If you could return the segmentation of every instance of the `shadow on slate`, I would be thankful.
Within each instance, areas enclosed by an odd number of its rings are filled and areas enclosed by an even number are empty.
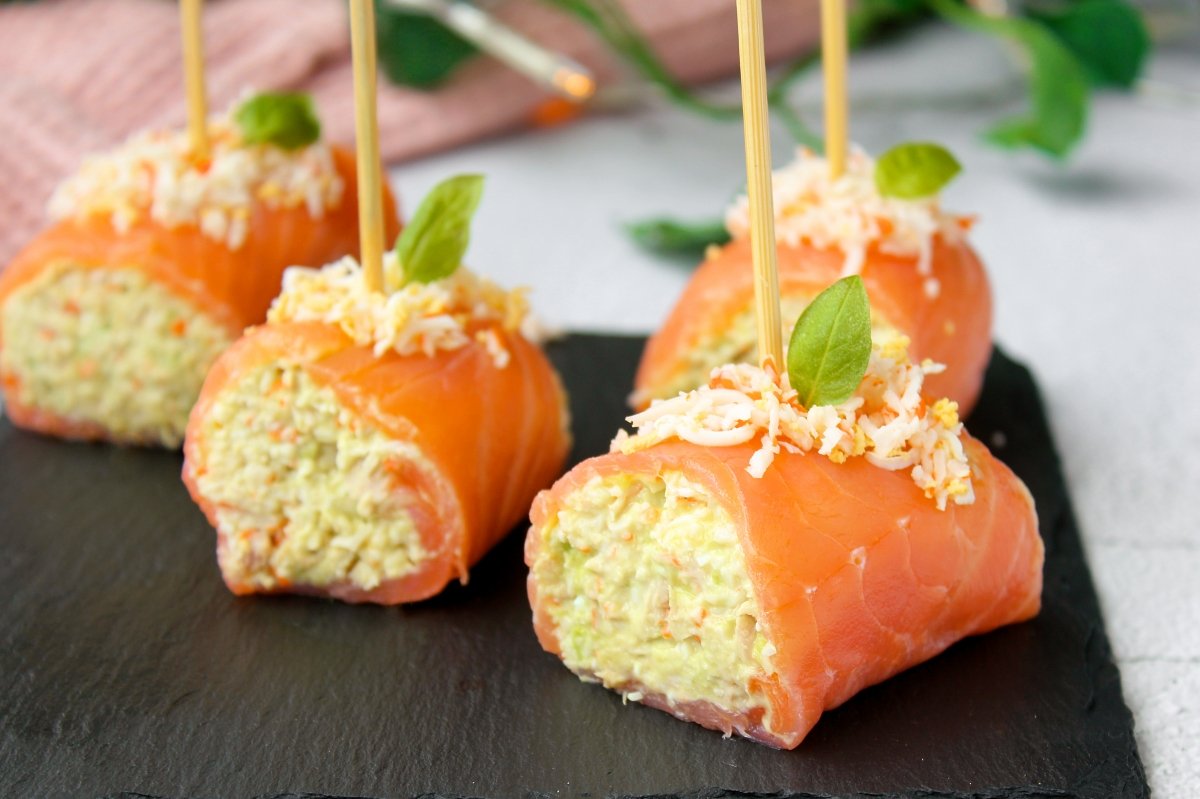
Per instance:
[[[997,353],[970,427],[1023,477],[1036,497],[1047,547],[1045,608],[1037,620],[965,642],[829,712],[798,750],[785,753],[706,731],[579,681],[535,643],[525,591],[521,527],[473,570],[471,583],[407,608],[355,607],[306,598],[237,599],[226,592],[214,564],[214,535],[180,483],[178,454],[60,443],[25,434],[0,421],[0,574],[5,596],[0,614],[0,796],[97,796],[242,797],[303,795],[389,797],[681,796],[1142,797],[1149,795],[1066,491],[1035,387],[1027,370]],[[643,340],[575,335],[550,347],[571,394],[578,458],[603,451],[625,414],[624,399]]]

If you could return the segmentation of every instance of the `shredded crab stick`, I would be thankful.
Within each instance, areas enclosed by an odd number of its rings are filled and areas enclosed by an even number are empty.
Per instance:
[[[928,392],[957,401],[965,414],[975,405],[991,350],[991,294],[984,268],[964,237],[971,220],[942,212],[935,198],[904,200],[881,197],[873,182],[874,161],[858,150],[849,159],[845,176],[831,183],[825,160],[806,152],[774,175],[778,267],[784,326],[789,329],[806,305],[822,290],[845,274],[860,273],[872,302],[877,340],[884,341],[898,333],[909,337],[915,354],[947,365],[945,373],[929,377]],[[726,222],[734,241],[724,247],[711,249],[661,328],[648,343],[637,374],[632,403],[640,409],[652,399],[672,396],[703,384],[711,368],[724,363],[756,360],[753,285],[746,202],[743,196],[728,212]]]
[[[784,378],[747,365],[717,368],[708,385],[631,417],[637,433],[617,436],[610,453],[579,464],[534,502],[526,545],[529,595],[539,642],[583,679],[728,735],[735,733],[778,748],[795,748],[826,711],[862,690],[941,652],[959,639],[1032,617],[1039,611],[1043,552],[1031,497],[1020,480],[963,430],[950,401],[922,401],[920,385],[932,365],[911,363],[900,346],[885,352],[877,347],[858,392],[842,405],[802,408]]]
[[[466,582],[468,569],[525,515],[533,495],[560,474],[569,446],[565,397],[555,372],[537,344],[520,333],[526,310],[522,293],[505,291],[463,269],[432,283],[407,285],[384,294],[367,291],[356,263],[347,258],[322,270],[290,269],[266,325],[251,329],[216,362],[193,412],[185,445],[184,481],[218,533],[218,561],[226,584],[235,594],[294,593],[325,595],[346,601],[392,604],[421,600],[440,592],[454,577]],[[396,258],[385,262],[387,283],[396,286]]]
[[[298,149],[247,143],[231,120],[221,116],[210,121],[211,157],[203,164],[192,159],[184,132],[156,132],[137,135],[115,152],[92,158],[58,189],[51,203],[53,224],[30,243],[0,275],[0,379],[9,415],[19,426],[66,438],[179,446],[191,407],[212,361],[249,325],[262,322],[286,267],[296,263],[322,263],[358,251],[355,163],[351,153],[318,140]],[[393,200],[387,197],[386,219],[392,235],[398,230]]]

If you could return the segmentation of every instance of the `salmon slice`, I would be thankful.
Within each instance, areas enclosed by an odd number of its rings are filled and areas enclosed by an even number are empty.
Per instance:
[[[915,258],[904,258],[869,250],[861,273],[875,316],[909,337],[915,359],[931,359],[948,367],[944,373],[930,376],[925,387],[929,396],[947,397],[958,402],[964,414],[976,404],[991,351],[991,295],[984,268],[972,249],[964,242],[950,242],[937,235],[933,240],[931,275],[921,275]],[[749,239],[736,239],[700,265],[660,330],[650,338],[637,372],[634,397],[637,408],[645,407],[650,400],[697,387],[678,385],[688,366],[689,355],[728,331],[734,318],[753,309],[753,277]],[[839,250],[824,250],[803,244],[778,246],[778,268],[781,296],[807,302],[842,276],[844,256]],[[929,276],[938,281],[936,296],[931,297],[926,285]],[[707,373],[698,376],[697,385],[707,379]],[[789,330],[795,319],[783,319]]]
[[[333,147],[334,164],[345,185],[340,204],[314,220],[304,206],[272,209],[257,203],[249,220],[247,241],[236,251],[202,233],[197,225],[182,225],[167,229],[144,216],[125,233],[115,230],[107,217],[62,221],[46,229],[25,247],[0,275],[0,315],[10,295],[57,264],[68,263],[72,269],[140,270],[154,283],[187,302],[235,339],[248,326],[262,322],[273,298],[279,293],[283,270],[292,265],[329,262],[358,252],[357,186],[354,154],[342,148]],[[102,425],[23,404],[20,400],[20,377],[3,373],[0,382],[11,417],[19,426],[66,438],[91,440],[113,438],[129,443],[148,443],[135,438],[112,437]],[[385,190],[385,222],[389,239],[399,233],[394,197]]]
[[[466,583],[469,569],[524,516],[535,493],[560,474],[569,448],[565,396],[554,370],[538,346],[498,325],[480,326],[470,332],[493,331],[511,355],[508,363],[500,369],[483,343],[429,355],[402,356],[390,350],[377,356],[370,347],[357,346],[335,326],[318,323],[283,323],[253,328],[215,363],[189,421],[183,477],[193,497],[218,532],[218,556],[227,585],[235,593],[302,593],[329,596],[350,602],[389,604],[417,601],[437,594],[455,577]],[[220,404],[234,391],[259,391],[258,373],[273,364],[294,364],[318,388],[330,391],[338,406],[386,446],[395,442],[416,449],[381,466],[388,501],[396,500],[413,522],[422,556],[406,572],[369,583],[339,574],[323,580],[299,580],[275,559],[269,564],[278,579],[246,579],[245,561],[235,558],[233,536],[247,534],[228,523],[241,499],[216,498],[214,463],[229,456],[228,447],[253,449],[257,445],[249,431],[221,444]],[[303,507],[283,510],[283,531],[251,530],[251,536],[276,535],[274,552],[281,552],[289,535],[298,535]],[[351,479],[332,466],[301,487],[303,496],[317,498],[331,480]],[[282,471],[305,467],[279,461]],[[369,525],[377,521],[369,510],[361,521]],[[296,397],[281,396],[279,402],[299,402]]]
[[[856,458],[839,465],[820,455],[781,452],[761,479],[750,477],[745,468],[758,444],[708,448],[673,440],[629,454],[612,453],[582,462],[534,501],[526,547],[529,595],[539,642],[587,679],[598,679],[627,696],[728,735],[734,732],[777,748],[796,748],[824,711],[838,706],[863,689],[932,657],[960,639],[1033,617],[1040,608],[1043,554],[1032,499],[1022,483],[980,443],[964,435],[976,496],[974,503],[939,511],[903,471],[887,471]],[[605,607],[603,589],[593,594],[590,579],[608,576],[597,560],[621,558],[616,532],[630,539],[626,547],[649,546],[670,536],[681,542],[670,557],[676,564],[661,612],[666,622],[662,633],[675,649],[663,649],[646,634],[605,662],[602,642],[592,644],[589,631],[563,623],[568,608],[594,602],[593,617],[610,635],[623,633],[642,614],[640,594],[620,608]],[[738,635],[759,636],[754,644],[730,640],[738,655],[738,703],[705,695],[732,675],[700,673],[702,679],[680,682],[672,671],[652,684],[636,676],[663,672],[634,659],[653,651],[679,652],[678,665],[720,660],[719,646],[681,630],[668,605],[688,602],[697,591],[720,597],[743,578],[752,597],[737,608]],[[611,486],[643,485],[674,475],[691,487],[677,496],[680,518],[716,519],[680,538],[679,521],[663,520],[670,506],[659,497],[639,508],[632,516],[658,522],[639,530],[619,526],[621,503],[631,504],[630,490],[613,497]],[[614,550],[585,562],[584,591],[565,592],[571,543],[592,524],[599,527],[591,538]],[[725,522],[732,529],[738,575],[721,569],[716,541]],[[582,498],[606,485],[609,497],[589,516]],[[720,511],[718,517],[686,517],[704,500]],[[662,568],[644,558],[636,559],[635,580]],[[717,611],[718,602],[711,598],[700,612]]]

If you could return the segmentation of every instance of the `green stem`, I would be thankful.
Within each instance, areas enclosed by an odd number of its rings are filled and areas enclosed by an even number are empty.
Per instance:
[[[733,121],[741,119],[741,105],[716,103],[705,100],[678,81],[663,64],[621,6],[614,0],[541,0],[547,4],[573,15],[594,30],[614,51],[643,77],[659,88],[669,100],[682,108],[714,120]],[[809,54],[792,63],[769,86],[769,104],[797,142],[820,150],[821,138],[805,125],[799,113],[787,104],[787,93],[791,86],[819,60],[819,54]]]

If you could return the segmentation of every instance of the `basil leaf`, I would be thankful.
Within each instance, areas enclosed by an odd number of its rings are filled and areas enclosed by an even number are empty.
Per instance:
[[[435,88],[446,80],[460,64],[477,53],[476,47],[426,13],[398,9],[386,2],[377,2],[377,39],[380,64],[385,75],[394,83],[423,90]]]
[[[913,142],[895,146],[883,154],[877,161],[874,175],[875,183],[881,195],[903,199],[916,199],[935,195],[961,171],[961,165],[947,149],[935,143]]]
[[[1026,18],[996,17],[981,14],[949,0],[929,0],[932,7],[944,18],[957,24],[1006,38],[1023,48],[1029,62],[1029,79],[1032,107],[1028,114],[1001,121],[984,135],[991,141],[1003,147],[1032,147],[1054,157],[1064,157],[1081,138],[1086,126],[1090,88],[1084,69],[1072,53],[1041,23]]]
[[[627,232],[640,247],[656,254],[692,258],[701,258],[709,245],[723,245],[731,239],[723,220],[717,219],[690,222],[666,218],[653,218],[626,225]]]
[[[1135,8],[1121,0],[1083,0],[1052,12],[1032,11],[1031,16],[1046,26],[1082,63],[1095,84],[1130,89],[1141,72],[1150,47],[1149,35],[1141,15]]]
[[[403,229],[395,245],[395,251],[402,268],[405,282],[429,283],[451,275],[460,265],[469,242],[471,220],[479,204],[482,195],[484,180],[482,175],[465,174],[453,177],[441,182],[428,193],[407,225]]]
[[[309,145],[320,139],[321,127],[311,97],[305,93],[291,92],[265,92],[253,96],[241,104],[234,113],[234,119],[241,131],[244,140],[251,144],[271,144],[286,150],[298,149]]]
[[[850,398],[866,373],[872,349],[870,307],[864,284],[859,276],[854,275],[839,280],[816,297],[800,316],[791,335],[787,357],[788,374],[791,385],[798,393],[800,401],[807,408],[819,405],[836,405]]]

